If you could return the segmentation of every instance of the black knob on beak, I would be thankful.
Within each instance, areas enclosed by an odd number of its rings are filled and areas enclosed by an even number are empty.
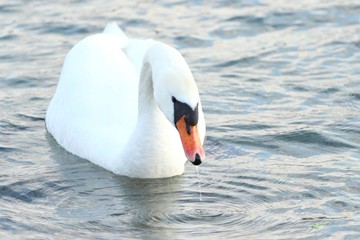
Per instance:
[[[191,163],[193,163],[195,165],[200,165],[202,162],[199,154],[197,153],[195,157],[195,161]]]

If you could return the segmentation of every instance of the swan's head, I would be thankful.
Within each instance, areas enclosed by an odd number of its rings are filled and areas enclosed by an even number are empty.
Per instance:
[[[178,51],[168,46],[164,47],[161,50],[157,51],[157,57],[160,58],[167,59],[164,61],[155,61],[156,63],[152,64],[153,71],[154,97],[160,109],[173,126],[176,128],[179,134],[185,154],[188,160],[195,165],[199,165],[205,157],[205,153],[202,144],[205,133],[205,128],[203,120],[203,115],[197,86],[190,70],[184,59]],[[202,124],[201,128],[199,125],[200,120]]]
[[[185,154],[190,161],[195,165],[199,165],[205,157],[205,153],[201,143],[199,131],[198,127],[199,119],[199,103],[193,109],[189,105],[178,100],[173,96],[172,99],[174,110],[173,122],[175,126],[179,133],[184,150]]]

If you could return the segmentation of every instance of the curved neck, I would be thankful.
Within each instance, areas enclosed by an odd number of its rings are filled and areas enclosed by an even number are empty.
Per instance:
[[[173,125],[174,117],[174,106],[172,100],[172,96],[176,96],[178,100],[183,102],[187,101],[188,104],[193,110],[199,102],[197,88],[192,76],[191,72],[185,61],[179,52],[172,48],[162,43],[156,43],[148,48],[143,58],[143,64],[140,73],[138,103],[138,110],[139,116],[151,112],[160,111]]]
[[[138,101],[138,114],[140,115],[149,113],[149,111],[153,111],[153,109],[156,105],[154,97],[154,91],[152,73],[152,68],[150,63],[146,60],[145,60],[142,67],[141,71],[139,84]]]
[[[157,82],[164,73],[169,66],[173,66],[172,59],[168,52],[168,48],[163,44],[155,42],[153,45],[148,48],[144,55],[142,67],[140,73],[139,87],[138,104],[138,109],[139,115],[146,114],[155,109],[158,109],[154,96],[155,92],[155,87],[160,88],[165,88],[165,83],[160,84]],[[160,91],[166,92],[166,89],[156,89]],[[163,66],[167,66],[166,68]]]

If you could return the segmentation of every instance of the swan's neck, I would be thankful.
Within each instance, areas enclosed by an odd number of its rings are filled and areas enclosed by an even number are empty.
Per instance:
[[[142,115],[147,115],[151,113],[156,107],[156,105],[154,97],[154,87],[152,75],[152,70],[151,65],[148,61],[144,61],[140,76],[139,86],[138,99],[138,115],[140,119],[144,116]]]
[[[183,172],[186,159],[182,146],[178,132],[175,128],[160,110],[154,98],[154,86],[156,86],[156,80],[153,79],[153,62],[149,61],[145,58],[140,76],[138,102],[138,118],[135,130],[129,140],[127,146],[124,150],[122,157],[125,161],[121,164],[126,166],[127,172],[123,172],[119,169],[120,173],[137,177],[167,177],[181,174]]]

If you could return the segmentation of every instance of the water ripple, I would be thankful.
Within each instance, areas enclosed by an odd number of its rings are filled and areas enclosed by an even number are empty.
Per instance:
[[[135,2],[131,1],[68,1],[40,1],[16,1],[0,4],[1,21],[0,40],[3,47],[0,56],[0,238],[8,239],[29,237],[39,239],[57,238],[62,239],[82,238],[87,239],[287,239],[354,239],[358,238],[360,177],[359,159],[360,137],[359,119],[360,19],[360,5],[356,0],[342,1],[338,0],[328,1],[317,0],[294,3],[290,1],[236,1],[228,0],[214,1],[180,0]],[[47,106],[55,89],[64,57],[73,44],[83,37],[100,31],[107,21],[117,21],[130,37],[151,38],[172,44],[184,55],[198,84],[207,123],[207,136],[205,147],[207,158],[199,168],[199,177],[191,163],[186,163],[184,175],[167,179],[140,180],[117,176],[62,149],[46,131],[44,120]]]
[[[7,13],[7,14],[16,12],[19,8],[18,4],[3,4],[1,5],[0,6],[0,12],[3,13]]]
[[[18,150],[17,148],[11,147],[0,146],[0,152],[12,152]],[[1,131],[0,133],[2,134]]]
[[[22,189],[19,191],[13,190],[14,186],[0,186],[0,195],[2,199],[6,199],[9,201],[17,200],[22,201],[29,203],[38,198],[45,198],[46,196],[42,189]]]
[[[344,142],[336,141],[327,137],[322,134],[313,131],[303,130],[297,130],[299,131],[290,132],[276,135],[274,138],[281,141],[303,143],[310,144],[314,144],[336,148],[353,148],[355,147]]]
[[[198,38],[197,37],[185,36],[179,36],[174,39],[176,45],[180,48],[200,48],[209,47],[213,44],[212,43],[210,40]]]
[[[222,68],[234,66],[244,67],[245,66],[250,66],[259,58],[255,57],[241,57],[241,58],[233,60],[230,60],[223,63],[221,63],[217,65],[213,66],[213,68]]]
[[[8,41],[15,40],[17,37],[17,35],[13,34],[7,34],[5,35],[1,35],[0,37],[0,41]]]
[[[75,24],[65,24],[62,22],[47,22],[49,23],[44,23],[38,28],[44,29],[42,33],[45,34],[50,33],[54,34],[67,35],[82,34],[86,34],[90,32],[90,31],[88,28],[79,26]]]

